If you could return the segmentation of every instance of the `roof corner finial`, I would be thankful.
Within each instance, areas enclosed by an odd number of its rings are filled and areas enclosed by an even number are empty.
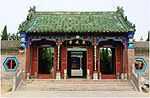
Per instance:
[[[32,6],[34,7],[30,7],[29,12],[28,10],[29,13],[27,17],[27,20],[30,20],[33,15],[36,11],[35,8],[36,10],[36,6]]]
[[[123,17],[125,18],[124,13],[123,7],[118,6],[117,9],[118,9],[117,12],[120,12]]]
[[[33,6],[32,8],[31,6],[28,12],[30,13],[35,12],[36,6]]]

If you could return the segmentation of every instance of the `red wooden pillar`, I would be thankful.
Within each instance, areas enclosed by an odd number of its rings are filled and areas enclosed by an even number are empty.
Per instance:
[[[98,61],[97,63],[98,56],[97,51],[97,39],[95,37],[93,41],[94,51],[94,59],[93,57],[94,61],[93,59],[94,64],[94,68],[93,79],[96,80],[98,79],[98,70],[99,72],[98,67],[98,63],[97,65]]]
[[[96,61],[97,57],[97,39],[94,38],[93,42],[94,50],[94,56],[95,54],[94,59],[93,63],[94,61],[94,72],[97,72],[98,68],[97,70],[97,59]]]
[[[30,73],[30,39],[28,37],[28,56],[27,69],[27,73]]]
[[[55,46],[54,51],[54,74],[56,77],[56,71],[57,59],[57,48]]]
[[[98,73],[100,73],[100,48],[98,48],[98,55],[97,53],[98,57]]]
[[[124,73],[127,74],[127,39],[125,37],[124,42]]]
[[[88,65],[89,63],[88,56],[89,58],[89,54],[88,50],[89,52],[89,47],[87,47],[87,69],[88,71],[89,67]]]
[[[57,64],[56,69],[59,73],[61,69],[60,68],[60,61],[61,61],[60,57],[61,49],[60,50],[61,41],[59,37],[57,40]],[[59,54],[58,52],[59,50]]]
[[[61,75],[64,76],[64,69],[67,69],[67,52],[66,54],[67,48],[66,47],[62,47],[61,50],[61,58],[60,56],[61,60]]]
[[[94,75],[93,74],[93,47],[88,47],[87,50],[87,70],[88,68],[90,72],[90,76]]]
[[[61,79],[61,69],[60,65],[62,65],[60,63],[61,59],[60,54],[61,56],[61,46],[60,48],[61,44],[61,39],[59,37],[57,40],[57,60],[56,71],[57,69],[56,74],[56,79]]]

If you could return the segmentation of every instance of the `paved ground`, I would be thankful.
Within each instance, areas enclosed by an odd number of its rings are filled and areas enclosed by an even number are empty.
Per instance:
[[[149,94],[147,93],[142,93],[134,91],[108,91],[110,92],[106,91],[17,91],[13,92],[9,92],[2,95],[3,97],[1,98],[11,98],[9,97],[18,98],[28,98],[26,97],[34,98],[32,97],[37,98],[45,98],[60,97],[60,96],[63,97],[87,97],[85,98],[90,97],[90,98],[97,97],[125,97],[123,98],[128,97],[141,97],[139,98],[145,97],[143,98],[147,97],[148,98]]]

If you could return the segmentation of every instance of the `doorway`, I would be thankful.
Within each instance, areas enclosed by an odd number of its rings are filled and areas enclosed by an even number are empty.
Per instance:
[[[45,48],[41,47],[41,49],[40,47],[38,53],[39,51],[38,55],[39,53],[38,60],[38,78],[42,79],[43,77],[43,79],[46,78],[51,78],[53,73],[55,72],[53,72],[54,68],[53,70],[54,58],[54,48]]]
[[[102,78],[116,78],[116,51],[115,50],[117,49],[113,48],[100,48],[100,55],[99,53],[100,57],[100,71],[102,75]]]
[[[86,65],[86,51],[68,51],[67,54],[67,72],[68,78],[86,78],[86,70],[87,72]]]

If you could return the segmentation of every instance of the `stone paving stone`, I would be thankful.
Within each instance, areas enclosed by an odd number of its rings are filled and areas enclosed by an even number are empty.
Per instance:
[[[116,97],[114,98],[119,97],[132,97],[130,98],[134,97],[147,98],[150,96],[148,95],[150,94],[141,92],[133,91],[16,91],[14,92],[10,92],[2,95],[2,98],[7,98],[5,97],[11,98],[9,97],[13,98],[11,97],[16,98],[26,98],[30,97],[31,98],[35,97],[36,98],[42,98],[57,97],[84,97],[88,98],[89,96],[89,98],[100,97],[111,97],[109,98]]]

